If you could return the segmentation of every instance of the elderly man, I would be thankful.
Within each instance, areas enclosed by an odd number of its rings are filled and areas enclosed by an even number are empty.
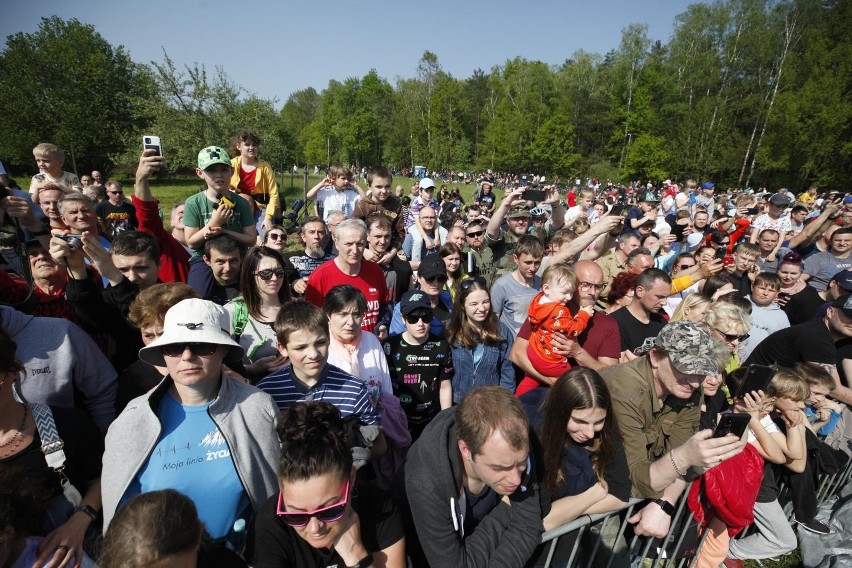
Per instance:
[[[613,409],[623,437],[635,496],[652,499],[641,511],[628,520],[636,525],[636,534],[663,537],[668,531],[675,504],[687,483],[691,468],[698,474],[739,453],[746,444],[733,435],[713,439],[711,429],[698,432],[702,398],[701,383],[709,376],[715,376],[720,372],[724,351],[704,326],[686,321],[669,323],[658,333],[648,354],[624,364],[604,368],[600,372],[610,390]]]
[[[288,273],[288,279],[291,284],[291,289],[295,294],[303,295],[307,286],[308,279],[313,272],[319,267],[335,257],[331,252],[327,252],[326,244],[328,239],[328,235],[325,222],[318,216],[311,216],[303,221],[299,236],[304,246],[304,250],[291,253],[284,258],[293,265],[298,272],[297,276],[292,279]]]
[[[37,240],[33,239],[27,242],[27,253],[32,280],[35,304],[26,311],[34,316],[63,318],[76,322],[74,308],[66,301],[65,290],[68,280],[67,271],[51,255],[49,251]],[[15,306],[23,304],[29,295],[29,284],[26,280],[12,277],[4,270],[0,270],[0,295],[5,303]]]
[[[387,335],[387,315],[379,313],[388,306],[388,292],[384,274],[381,268],[373,262],[364,260],[363,256],[367,241],[367,228],[363,221],[349,218],[338,225],[333,237],[338,256],[316,269],[309,277],[305,292],[305,300],[322,308],[324,297],[330,289],[339,284],[350,284],[362,292],[366,298],[368,307],[361,324],[363,330],[373,332],[382,340]]]
[[[437,224],[437,213],[432,207],[428,206],[422,208],[419,214],[420,226],[420,231],[416,225],[412,225],[408,230],[408,235],[411,241],[411,251],[410,260],[412,269],[416,271],[424,258],[429,255],[438,254],[441,246],[446,242],[447,230]],[[426,245],[425,235],[431,246]]]
[[[98,219],[94,205],[90,199],[81,193],[69,193],[62,197],[59,203],[59,209],[61,216],[61,220],[68,229],[68,233],[74,235],[80,235],[84,233],[89,233],[92,235],[99,235],[99,242],[107,251],[110,247],[110,239],[99,233]],[[58,234],[55,230],[53,235],[61,234],[61,230]]]
[[[572,366],[584,366],[597,370],[619,363],[621,348],[618,324],[608,315],[601,311],[596,311],[583,332],[575,338],[569,338],[561,334],[554,334],[556,350],[568,357]],[[603,285],[603,272],[595,262],[581,259],[573,267],[579,283],[572,298],[567,304],[573,316],[582,307],[593,306]],[[533,367],[527,356],[527,348],[532,330],[528,317],[521,327],[510,352],[510,358],[526,375],[517,390],[518,396],[541,385],[551,385],[558,377],[545,376]]]

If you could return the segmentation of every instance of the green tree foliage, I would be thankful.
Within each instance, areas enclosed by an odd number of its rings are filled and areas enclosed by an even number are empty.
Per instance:
[[[722,0],[690,5],[676,17],[669,41],[652,42],[644,25],[632,24],[623,29],[619,46],[605,55],[576,51],[557,66],[517,57],[459,79],[446,72],[435,54],[426,50],[407,75],[390,83],[373,70],[361,78],[332,78],[324,90],[305,89],[292,94],[279,110],[278,103],[246,92],[218,68],[209,74],[203,65],[177,66],[167,57],[145,66],[132,63],[121,48],[112,48],[89,27],[75,21],[45,20],[38,34],[11,36],[0,58],[0,80],[5,82],[0,104],[10,126],[0,141],[0,156],[15,163],[31,163],[30,150],[37,141],[50,140],[74,151],[84,163],[98,166],[127,148],[125,162],[136,158],[141,128],[162,137],[170,163],[177,168],[193,168],[198,149],[209,144],[225,145],[242,128],[256,129],[264,140],[260,155],[279,168],[292,163],[416,166],[450,170],[489,169],[502,171],[649,180],[699,178],[737,186],[786,185],[797,191],[812,182],[844,190],[852,181],[852,43],[852,2],[837,0]]]
[[[0,153],[7,165],[32,171],[34,167],[32,148],[40,142],[51,142],[66,150],[65,170],[72,170],[75,160],[79,172],[98,169],[108,173],[111,169],[112,160],[122,152],[128,132],[138,133],[150,119],[143,101],[154,95],[153,85],[143,67],[132,62],[123,47],[113,47],[96,32],[94,27],[75,20],[63,21],[57,17],[43,18],[38,30],[31,34],[18,33],[7,37],[5,49],[0,54],[0,114],[3,118],[3,135],[0,139]]]

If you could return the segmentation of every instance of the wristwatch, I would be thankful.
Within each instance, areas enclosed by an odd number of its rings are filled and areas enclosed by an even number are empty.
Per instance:
[[[661,507],[664,513],[671,517],[673,517],[676,511],[673,505],[667,501],[661,498],[658,498],[653,500],[654,503]]]
[[[96,521],[98,517],[98,512],[92,507],[88,505],[82,505],[75,508],[74,511],[75,513],[79,512],[83,513],[91,518],[92,522]]]

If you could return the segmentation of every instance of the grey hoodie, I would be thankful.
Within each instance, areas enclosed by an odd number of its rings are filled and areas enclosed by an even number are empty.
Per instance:
[[[751,327],[749,331],[749,337],[745,342],[740,345],[738,353],[741,361],[745,361],[750,355],[753,350],[765,339],[774,332],[790,327],[790,323],[787,314],[781,309],[777,303],[773,303],[769,306],[765,307],[761,307],[756,305],[749,295],[745,297],[752,303],[751,323]]]
[[[280,451],[275,425],[278,409],[270,395],[254,387],[233,379],[223,378],[217,397],[208,407],[208,413],[227,443],[238,475],[254,511],[279,489],[276,474]],[[103,527],[105,533],[122,498],[133,480],[145,464],[159,439],[162,427],[155,410],[174,382],[167,376],[152,391],[131,401],[111,426],[107,435],[102,469]]]
[[[8,306],[0,306],[0,323],[17,345],[16,355],[25,367],[26,373],[20,381],[20,393],[25,401],[73,409],[77,400],[81,400],[83,406],[99,429],[105,432],[115,416],[115,398],[117,390],[117,374],[109,361],[90,337],[74,323],[60,318],[36,317],[22,313]]]
[[[414,566],[504,568],[524,566],[541,540],[542,524],[542,500],[549,503],[549,496],[542,497],[535,466],[529,481],[511,496],[511,506],[501,501],[477,526],[471,534],[463,535],[463,510],[459,503],[462,488],[464,469],[458,445],[458,437],[455,424],[455,408],[439,412],[410,450],[400,478],[395,482],[395,489],[405,516],[411,515],[406,524],[406,547],[411,553]],[[533,442],[531,438],[531,460],[534,455]]]

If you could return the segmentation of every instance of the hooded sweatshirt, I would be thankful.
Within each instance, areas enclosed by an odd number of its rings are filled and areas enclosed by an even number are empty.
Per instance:
[[[17,345],[16,356],[24,365],[25,373],[20,382],[20,393],[25,401],[66,408],[75,408],[78,400],[101,431],[106,432],[115,415],[115,398],[117,390],[116,371],[92,339],[77,325],[67,320],[58,318],[36,317],[22,313],[8,306],[0,306],[0,323]]]
[[[464,534],[464,520],[465,508],[459,502],[463,492],[464,467],[459,449],[454,408],[439,413],[426,428],[421,436],[409,451],[406,463],[395,485],[406,522],[406,548],[411,554],[414,566],[503,568],[523,566],[531,556],[536,546],[540,543],[543,511],[537,467],[533,468],[529,479],[510,497],[511,506],[501,501],[481,520],[472,533]],[[549,495],[543,502],[549,503]]]

